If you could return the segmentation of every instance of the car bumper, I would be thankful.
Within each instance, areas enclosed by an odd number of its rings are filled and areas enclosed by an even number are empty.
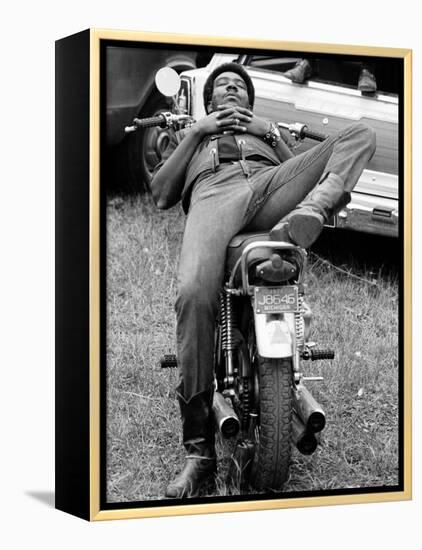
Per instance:
[[[398,237],[399,227],[399,207],[398,200],[394,199],[370,196],[358,193],[353,193],[351,202],[326,224],[327,226],[392,237]]]

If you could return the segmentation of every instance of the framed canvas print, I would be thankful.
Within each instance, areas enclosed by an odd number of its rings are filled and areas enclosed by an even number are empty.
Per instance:
[[[411,499],[411,50],[253,40],[90,29],[56,42],[56,508],[86,519],[95,520],[401,500]]]

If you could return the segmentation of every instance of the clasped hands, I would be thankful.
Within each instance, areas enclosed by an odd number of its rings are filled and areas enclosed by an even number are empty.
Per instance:
[[[224,134],[247,133],[261,137],[265,135],[269,128],[269,122],[261,118],[254,115],[252,111],[244,107],[228,105],[219,105],[217,109],[196,123],[198,131],[204,136],[206,135],[224,133]]]

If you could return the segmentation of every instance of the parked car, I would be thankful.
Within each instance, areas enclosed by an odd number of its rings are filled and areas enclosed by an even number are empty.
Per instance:
[[[173,67],[178,73],[190,69],[194,69],[208,63],[212,55],[201,52],[177,50],[170,50],[159,48],[146,48],[142,45],[130,47],[117,45],[107,47],[105,53],[105,101],[106,113],[105,120],[107,153],[104,160],[106,164],[105,176],[112,185],[133,190],[141,189],[144,185],[148,186],[151,168],[157,161],[156,155],[157,139],[163,140],[163,136],[159,137],[159,133],[154,129],[128,136],[125,135],[124,128],[136,117],[148,117],[171,108],[169,100],[160,94],[155,85],[154,78],[157,70],[164,66]]]
[[[255,113],[264,118],[287,123],[301,122],[307,124],[309,128],[328,135],[341,129],[352,122],[363,121],[375,129],[377,136],[377,148],[375,154],[364,171],[352,195],[352,200],[329,224],[335,227],[394,237],[398,237],[399,195],[398,174],[399,160],[398,95],[394,91],[398,85],[386,63],[379,65],[380,83],[384,82],[389,92],[379,91],[371,96],[365,95],[357,89],[357,80],[355,85],[334,79],[345,74],[345,68],[339,69],[334,62],[326,63],[322,78],[312,78],[302,84],[296,84],[282,74],[294,64],[294,59],[275,55],[215,54],[207,66],[199,69],[186,71],[181,74],[181,88],[179,94],[179,105],[197,120],[205,115],[202,93],[204,83],[211,70],[224,62],[235,61],[245,66],[255,85]],[[298,148],[298,152],[305,151],[316,143],[306,139]]]

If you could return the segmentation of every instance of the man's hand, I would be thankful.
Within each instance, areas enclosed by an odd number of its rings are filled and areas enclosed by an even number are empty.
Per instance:
[[[259,117],[255,116],[253,112],[248,109],[238,106],[232,106],[228,107],[224,105],[218,107],[218,111],[224,115],[224,120],[230,119],[230,123],[226,129],[231,132],[248,133],[259,137],[263,137],[269,129],[269,122]]]
[[[221,105],[215,111],[198,121],[195,125],[197,130],[201,136],[223,133],[249,133],[261,137],[268,131],[269,122],[254,115],[253,112],[245,108],[239,106]]]

